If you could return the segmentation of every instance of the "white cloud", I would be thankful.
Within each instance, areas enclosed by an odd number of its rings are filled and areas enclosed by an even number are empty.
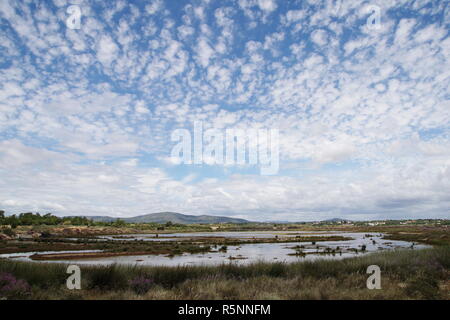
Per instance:
[[[153,15],[159,11],[163,8],[163,2],[160,0],[153,0],[150,4],[146,5],[145,9],[148,14]]]
[[[258,5],[260,9],[267,12],[271,12],[275,10],[277,8],[277,4],[276,4],[275,0],[258,0]]]
[[[201,38],[198,43],[197,50],[197,57],[199,61],[199,62],[203,67],[207,67],[209,65],[210,61],[214,54],[214,51],[210,46],[205,38]]]
[[[167,210],[204,213],[241,214],[248,217],[287,218],[334,215],[369,216],[433,215],[441,216],[448,212],[450,165],[448,161],[450,110],[448,102],[450,40],[444,27],[426,16],[440,10],[399,1],[378,3],[382,9],[381,29],[376,32],[366,29],[365,1],[328,1],[324,6],[310,0],[300,4],[258,0],[223,1],[216,6],[207,1],[184,5],[178,16],[158,0],[139,4],[116,1],[95,10],[84,4],[81,30],[69,30],[61,23],[66,17],[64,1],[57,1],[34,8],[27,2],[2,1],[0,13],[5,31],[0,37],[1,64],[0,111],[0,202],[10,210],[52,209],[62,213],[133,214]],[[269,178],[251,175],[252,168],[179,166],[169,157],[171,148],[170,133],[175,128],[191,128],[194,121],[203,121],[206,128],[279,128],[281,132],[281,175]]]
[[[328,40],[327,36],[327,32],[324,30],[320,29],[312,32],[311,37],[312,41],[316,44],[320,46],[323,46],[327,44]]]
[[[110,66],[110,65],[115,59],[117,54],[118,48],[114,41],[109,37],[107,36],[102,36],[99,41],[98,45],[97,54],[97,59],[106,67]]]

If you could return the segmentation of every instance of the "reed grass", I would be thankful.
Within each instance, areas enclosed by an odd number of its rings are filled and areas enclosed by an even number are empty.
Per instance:
[[[158,266],[152,267],[124,265],[98,266],[82,266],[82,290],[69,290],[65,288],[65,282],[68,276],[65,265],[49,263],[34,263],[6,260],[0,260],[0,272],[12,273],[19,279],[25,280],[33,287],[31,299],[450,299],[450,246],[443,246],[420,250],[403,249],[362,255],[358,257],[339,260],[321,260],[292,263],[273,263],[259,262],[243,266],[230,263],[216,266],[182,266],[174,267]],[[366,271],[369,265],[378,265],[382,271],[382,290],[367,290],[366,285],[367,276]],[[146,293],[136,294],[129,286],[130,281],[139,277],[152,280],[152,286]]]

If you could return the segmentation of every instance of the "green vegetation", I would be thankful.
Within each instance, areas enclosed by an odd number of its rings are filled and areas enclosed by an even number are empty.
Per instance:
[[[230,263],[214,267],[200,266],[156,267],[141,267],[120,265],[104,266],[82,266],[82,290],[69,290],[65,288],[66,275],[66,266],[57,264],[37,264],[5,260],[0,260],[0,273],[9,273],[18,279],[25,281],[31,286],[31,294],[25,298],[38,299],[449,299],[450,247],[444,246],[435,248],[422,250],[402,250],[375,253],[354,258],[333,261],[325,260],[287,264],[279,263],[257,263],[246,266],[239,266]],[[366,285],[367,276],[366,271],[369,265],[379,265],[382,271],[382,290],[367,290]]]
[[[33,241],[0,241],[0,254],[7,253],[53,251],[82,250],[104,250],[104,256],[136,255],[145,254],[164,254],[175,255],[185,253],[196,253],[207,252],[211,250],[210,246],[206,244],[187,242],[168,242],[132,241],[107,241],[103,242],[95,241],[91,241],[87,239],[70,240],[62,239],[36,239]],[[44,260],[39,255],[34,258],[37,260]],[[70,259],[70,255],[66,254],[64,259]],[[96,257],[101,257],[103,253],[97,253]],[[80,257],[79,255],[71,254],[74,256]]]
[[[148,222],[127,222],[121,219],[97,220],[86,217],[79,216],[65,217],[58,217],[50,213],[44,214],[28,212],[6,216],[4,211],[0,209],[0,225],[7,225],[14,229],[20,226],[32,226],[39,231],[39,227],[54,226],[78,226],[101,227],[109,227],[119,229],[133,229],[132,233],[141,231],[144,232],[204,232],[216,230],[227,231],[252,230],[257,230],[259,225],[260,230],[266,230],[272,226],[263,223],[259,224],[252,223],[244,227],[244,224],[236,223],[229,223],[211,224],[207,223],[201,224],[187,224],[175,223],[168,221],[164,223]],[[130,230],[122,230],[123,234]],[[101,232],[96,234],[102,234]]]
[[[432,245],[446,245],[450,244],[450,231],[448,227],[428,227],[412,226],[408,228],[404,227],[389,228],[390,229],[384,239],[399,240],[414,242],[424,243]]]
[[[5,216],[4,211],[0,209],[0,225],[9,225],[13,228],[22,225],[26,226],[37,225],[62,225],[67,224],[80,226],[83,225],[94,225],[93,221],[87,218],[83,217],[65,217],[61,218],[53,215],[49,213],[42,215],[38,213],[34,214],[30,212],[26,213],[21,213],[18,215]]]
[[[212,251],[211,247],[215,247],[219,246],[218,251],[223,252],[227,252],[227,245],[235,245],[261,243],[284,243],[301,242],[342,241],[349,240],[352,238],[339,236],[312,236],[296,237],[274,238],[259,238],[249,239],[214,237],[198,237],[182,239],[171,241],[118,240],[98,241],[94,239],[81,237],[77,239],[58,237],[53,237],[43,233],[40,238],[26,240],[22,239],[10,241],[0,241],[0,254],[11,253],[28,252],[80,250],[102,250],[102,253],[58,254],[42,256],[43,255],[36,255],[31,258],[38,260],[53,260],[117,256],[159,254],[177,255],[185,253],[202,253]]]
[[[120,219],[99,221],[95,221],[86,217],[58,217],[48,213],[44,215],[29,212],[16,215],[6,216],[3,210],[0,210],[0,225],[7,225],[14,229],[18,227],[31,227],[37,231],[48,230],[52,234],[52,228],[60,227],[78,226],[89,229],[89,234],[102,234],[135,233],[139,232],[148,233],[191,232],[236,231],[324,231],[374,232],[380,232],[389,233],[399,231],[412,230],[426,231],[427,228],[433,231],[439,229],[444,233],[448,233],[448,229],[450,225],[450,220],[440,219],[396,220],[370,221],[348,221],[337,219],[319,222],[310,222],[288,223],[283,224],[275,223],[260,223],[256,222],[242,223],[197,223],[187,224],[175,223],[170,221],[163,223],[148,222],[150,223],[134,221],[131,223]],[[435,239],[427,244],[435,244],[433,241],[437,240],[436,244],[444,244],[450,242],[445,238],[443,242],[438,239]],[[88,230],[84,228],[83,232]]]
[[[435,245],[433,249],[384,251],[341,260],[324,260],[286,264],[280,263],[256,263],[245,266],[238,266],[232,263],[219,266],[142,267],[128,265],[102,266],[82,266],[82,290],[69,291],[65,286],[67,276],[65,265],[22,262],[6,259],[0,261],[0,288],[4,282],[8,288],[15,288],[0,298],[15,299],[237,299],[449,299],[450,234],[445,220],[406,224],[402,223],[377,225],[331,222],[319,226],[315,223],[287,224],[254,223],[242,224],[195,224],[185,225],[173,223],[127,223],[122,220],[94,222],[86,218],[74,217],[59,218],[50,214],[44,215],[27,213],[6,217],[0,212],[0,253],[11,253],[35,251],[92,250],[103,250],[88,257],[95,257],[120,255],[161,254],[173,255],[214,251],[226,252],[228,246],[250,243],[266,243],[311,242],[320,252],[320,241],[343,241],[347,239],[344,234],[337,236],[326,236],[313,231],[365,232],[368,239],[376,234],[385,233],[385,239],[400,240]],[[172,241],[130,241],[124,234],[146,233],[157,238],[158,234],[175,232],[224,231],[312,231],[309,235],[300,234],[291,238],[284,237],[282,232],[267,238],[228,238],[215,235],[178,238]],[[370,290],[366,289],[367,267],[372,264],[379,265],[382,271],[382,290]],[[85,258],[82,252],[74,255],[34,256],[34,260]],[[295,256],[306,256],[304,243],[292,247]],[[104,234],[115,235],[115,240],[95,241],[95,237]],[[321,254],[341,254],[342,248],[333,249],[325,248]],[[350,248],[349,250],[365,251],[366,247],[362,245],[360,249]],[[229,260],[244,259],[238,255]]]

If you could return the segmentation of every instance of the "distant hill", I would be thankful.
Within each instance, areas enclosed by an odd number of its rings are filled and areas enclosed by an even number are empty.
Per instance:
[[[337,218],[334,218],[325,220],[321,221],[323,222],[344,222],[349,221],[351,220],[345,219]]]
[[[160,213],[155,213],[143,215],[127,218],[118,218],[106,216],[86,216],[86,217],[98,222],[111,222],[120,219],[128,223],[165,223],[169,221],[173,223],[186,224],[197,224],[201,223],[205,224],[224,223],[248,223],[249,221],[242,219],[219,216],[199,215],[201,216],[188,215],[172,212],[158,212]]]
[[[118,218],[111,217],[107,216],[82,216],[97,222],[111,222],[117,220]]]

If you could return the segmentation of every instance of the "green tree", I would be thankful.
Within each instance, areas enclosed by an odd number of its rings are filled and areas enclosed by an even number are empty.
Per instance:
[[[17,215],[12,215],[10,216],[5,218],[5,224],[12,226],[11,227],[11,228],[15,228],[20,224],[19,219],[15,216]]]
[[[126,225],[125,221],[121,220],[122,219],[117,219],[114,223],[113,225],[116,227],[124,227]]]

